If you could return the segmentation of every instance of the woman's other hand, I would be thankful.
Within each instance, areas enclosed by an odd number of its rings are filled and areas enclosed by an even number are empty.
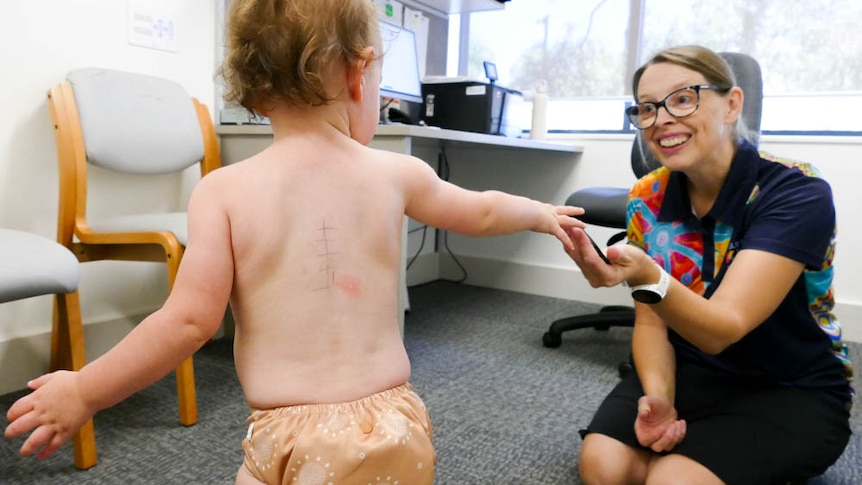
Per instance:
[[[673,406],[666,398],[651,396],[642,396],[639,401],[637,417],[634,425],[637,438],[641,445],[650,447],[654,452],[664,452],[672,450],[676,445],[682,441],[686,433],[686,422],[677,418],[677,412]]]

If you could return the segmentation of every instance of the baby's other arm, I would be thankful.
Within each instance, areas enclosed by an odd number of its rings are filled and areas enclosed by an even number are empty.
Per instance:
[[[33,431],[20,449],[22,456],[29,456],[39,451],[38,458],[46,458],[52,454],[99,410],[111,406],[168,374],[212,337],[219,328],[232,288],[233,264],[228,216],[219,202],[219,190],[209,183],[217,171],[202,180],[193,195],[189,207],[189,241],[173,288],[164,306],[148,317],[106,354],[86,366],[79,372],[58,371],[33,380],[27,385],[35,391],[18,400],[6,413],[10,423],[4,432],[8,439]]]

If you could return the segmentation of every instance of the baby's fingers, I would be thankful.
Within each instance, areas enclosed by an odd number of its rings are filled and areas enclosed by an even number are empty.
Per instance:
[[[557,218],[560,226],[566,228],[578,228],[582,229],[587,225],[579,219],[565,215],[558,215]]]
[[[62,446],[66,442],[68,438],[64,436],[59,433],[53,433],[51,437],[47,442],[47,446],[44,446],[37,456],[38,460],[43,460],[48,458],[56,453]]]
[[[36,426],[36,422],[34,413],[32,413],[33,407],[31,403],[32,395],[28,395],[15,402],[9,409],[7,413],[7,419],[10,423],[5,430],[5,436],[8,438],[13,438]]]
[[[11,439],[23,435],[31,430],[36,429],[41,425],[38,414],[34,411],[30,411],[18,417],[7,426],[5,432],[5,437]]]
[[[49,374],[44,374],[35,379],[32,380],[27,383],[29,389],[35,390],[41,387],[48,382],[54,377],[55,373],[47,373]]]
[[[565,251],[570,251],[574,250],[574,244],[571,239],[569,234],[564,229],[560,227],[555,230],[552,234],[563,244]]]
[[[561,215],[574,216],[582,215],[586,212],[582,207],[568,206],[556,206],[556,212]]]
[[[20,449],[20,455],[26,457],[31,456],[43,449],[53,438],[55,434],[48,426],[40,426],[34,430],[26,440]],[[44,451],[39,454],[39,458],[42,458]]]

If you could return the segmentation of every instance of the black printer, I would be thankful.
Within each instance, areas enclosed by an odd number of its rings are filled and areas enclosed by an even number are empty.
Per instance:
[[[448,129],[515,137],[520,137],[523,128],[512,115],[517,112],[517,106],[523,102],[523,97],[521,92],[488,82],[455,78],[426,78],[422,85],[422,98],[421,119],[428,125]]]

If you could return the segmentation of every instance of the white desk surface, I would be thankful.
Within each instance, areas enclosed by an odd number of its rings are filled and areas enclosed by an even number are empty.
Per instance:
[[[378,125],[375,136],[380,137],[409,137],[430,139],[460,143],[550,151],[569,153],[583,153],[583,146],[542,140],[534,140],[526,138],[517,138],[422,126],[398,124]],[[270,125],[216,125],[216,133],[220,135],[272,135]]]

